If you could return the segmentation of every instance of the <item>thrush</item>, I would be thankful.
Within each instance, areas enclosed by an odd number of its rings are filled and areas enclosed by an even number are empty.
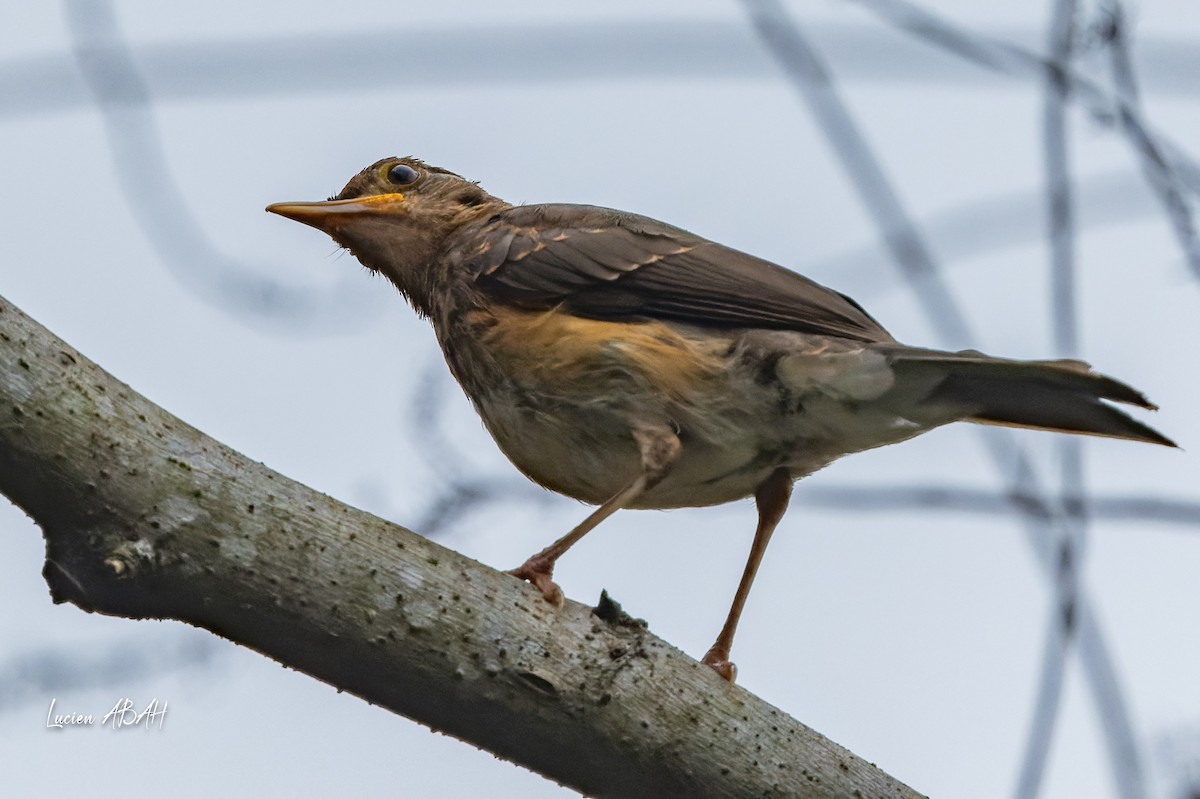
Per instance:
[[[737,673],[729,655],[739,618],[769,539],[786,510],[794,482],[850,453],[899,442],[949,422],[964,421],[1104,436],[1174,446],[1169,439],[1109,403],[1155,409],[1140,392],[1075,360],[1022,361],[994,358],[975,351],[948,352],[902,345],[853,299],[782,267],[642,215],[573,203],[513,206],[454,173],[410,157],[384,159],[364,169],[328,201],[273,204],[267,210],[321,229],[373,271],[384,275],[432,326],[450,368],[501,450],[526,477],[549,489],[599,506],[580,524],[510,573],[534,584],[547,600],[561,605],[563,594],[551,578],[556,561],[567,549],[618,509],[710,506],[754,496],[759,516],[751,551],[726,621],[703,661],[728,680]]]

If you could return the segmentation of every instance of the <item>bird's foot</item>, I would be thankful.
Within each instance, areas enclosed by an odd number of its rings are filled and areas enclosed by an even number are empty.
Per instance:
[[[702,659],[703,663],[708,666],[729,683],[735,682],[737,671],[736,665],[729,660],[729,652],[727,648],[714,645],[705,655]]]
[[[521,579],[529,582],[540,591],[544,599],[557,608],[561,608],[564,603],[564,595],[558,585],[552,581],[553,562],[547,562],[534,556],[519,567],[508,571],[507,573]]]

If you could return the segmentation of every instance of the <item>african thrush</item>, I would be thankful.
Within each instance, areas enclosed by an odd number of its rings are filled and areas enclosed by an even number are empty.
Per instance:
[[[750,555],[726,623],[703,661],[729,680],[736,674],[729,656],[736,625],[767,542],[785,510],[795,481],[850,453],[899,442],[949,422],[967,421],[1114,437],[1173,446],[1170,440],[1112,406],[1107,400],[1154,409],[1138,391],[1075,360],[1019,361],[994,358],[975,351],[945,352],[901,345],[855,301],[789,270],[645,216],[580,204],[511,205],[452,172],[409,158],[387,158],[361,171],[336,197],[324,202],[275,204],[266,209],[325,231],[372,270],[391,280],[420,316],[429,318],[450,368],[501,449],[524,474],[544,487],[600,506],[572,531],[512,571],[559,604],[563,596],[551,578],[558,557],[618,508],[705,507],[754,495],[760,517]]]

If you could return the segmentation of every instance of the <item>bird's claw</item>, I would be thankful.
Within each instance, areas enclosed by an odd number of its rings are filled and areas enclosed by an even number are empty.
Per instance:
[[[508,571],[507,573],[530,583],[541,592],[544,599],[557,608],[561,608],[565,601],[563,593],[559,587],[552,579],[552,565],[548,566],[538,562],[534,558],[519,567]]]
[[[713,669],[718,675],[731,684],[735,682],[737,673],[737,666],[729,660],[729,650],[714,645],[705,655],[702,659],[703,663]]]

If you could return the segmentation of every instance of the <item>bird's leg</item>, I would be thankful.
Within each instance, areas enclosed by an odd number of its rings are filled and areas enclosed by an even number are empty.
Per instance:
[[[559,607],[564,602],[562,591],[551,579],[556,560],[586,534],[619,509],[625,507],[664,478],[679,455],[682,446],[677,436],[669,427],[638,427],[633,430],[633,436],[639,448],[641,461],[639,474],[568,533],[509,573],[531,583],[540,590],[546,600]]]
[[[748,560],[727,618],[714,644],[701,660],[728,681],[733,682],[736,676],[736,666],[729,659],[732,643],[739,619],[763,555],[772,534],[785,512],[792,492],[793,483],[790,473],[786,468],[780,467],[758,486],[755,495],[759,518]]]

